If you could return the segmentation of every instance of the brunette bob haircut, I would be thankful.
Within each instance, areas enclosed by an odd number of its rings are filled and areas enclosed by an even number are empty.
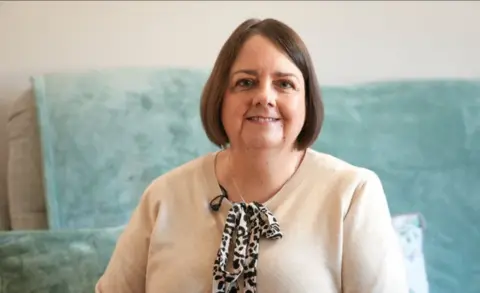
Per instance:
[[[201,98],[201,118],[203,126],[210,141],[219,147],[226,147],[229,141],[221,119],[222,104],[229,82],[231,68],[244,43],[251,37],[255,35],[260,35],[268,39],[290,58],[295,65],[300,69],[305,81],[306,116],[303,127],[296,140],[295,148],[299,150],[307,149],[315,142],[321,130],[324,117],[324,106],[321,98],[321,94],[313,64],[305,44],[293,29],[281,22],[273,19],[260,20],[256,19],[248,19],[238,26],[233,32],[223,46],[217,58],[212,71],[204,87]]]

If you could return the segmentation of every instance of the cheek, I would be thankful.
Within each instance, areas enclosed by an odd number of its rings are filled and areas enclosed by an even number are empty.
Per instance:
[[[280,105],[279,110],[281,111],[282,115],[287,122],[295,124],[302,124],[305,119],[305,99],[302,97],[291,97]]]
[[[224,126],[227,128],[235,127],[240,123],[244,113],[245,112],[241,110],[245,107],[241,105],[235,97],[227,96],[226,96],[223,102],[222,113],[222,118]]]

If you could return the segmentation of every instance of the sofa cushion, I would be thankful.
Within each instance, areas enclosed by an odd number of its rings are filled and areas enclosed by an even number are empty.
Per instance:
[[[95,229],[86,229],[74,231],[18,231],[0,232],[0,292],[17,293],[77,293],[94,292],[94,287],[100,276],[104,272],[123,227]]]
[[[423,242],[425,225],[425,221],[420,214],[404,214],[402,215],[397,215],[392,218],[392,222],[402,247],[404,257],[407,270],[407,275],[410,288],[410,293],[429,293],[429,286],[426,269],[423,248]]]

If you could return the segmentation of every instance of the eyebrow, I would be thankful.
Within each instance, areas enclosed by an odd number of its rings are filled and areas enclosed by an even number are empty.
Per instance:
[[[256,70],[248,69],[242,69],[234,72],[233,72],[232,76],[236,75],[237,74],[242,73],[250,75],[258,76],[258,72]],[[297,79],[299,79],[295,74],[286,72],[277,71],[273,74],[277,77],[293,77]]]

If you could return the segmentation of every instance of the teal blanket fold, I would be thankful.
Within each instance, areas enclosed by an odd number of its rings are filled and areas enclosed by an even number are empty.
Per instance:
[[[121,69],[67,74],[53,74],[34,78],[34,90],[38,108],[38,115],[43,151],[46,197],[50,229],[91,228],[124,225],[145,188],[154,178],[181,164],[215,148],[205,137],[199,117],[199,95],[207,76],[205,72],[177,69]]]

